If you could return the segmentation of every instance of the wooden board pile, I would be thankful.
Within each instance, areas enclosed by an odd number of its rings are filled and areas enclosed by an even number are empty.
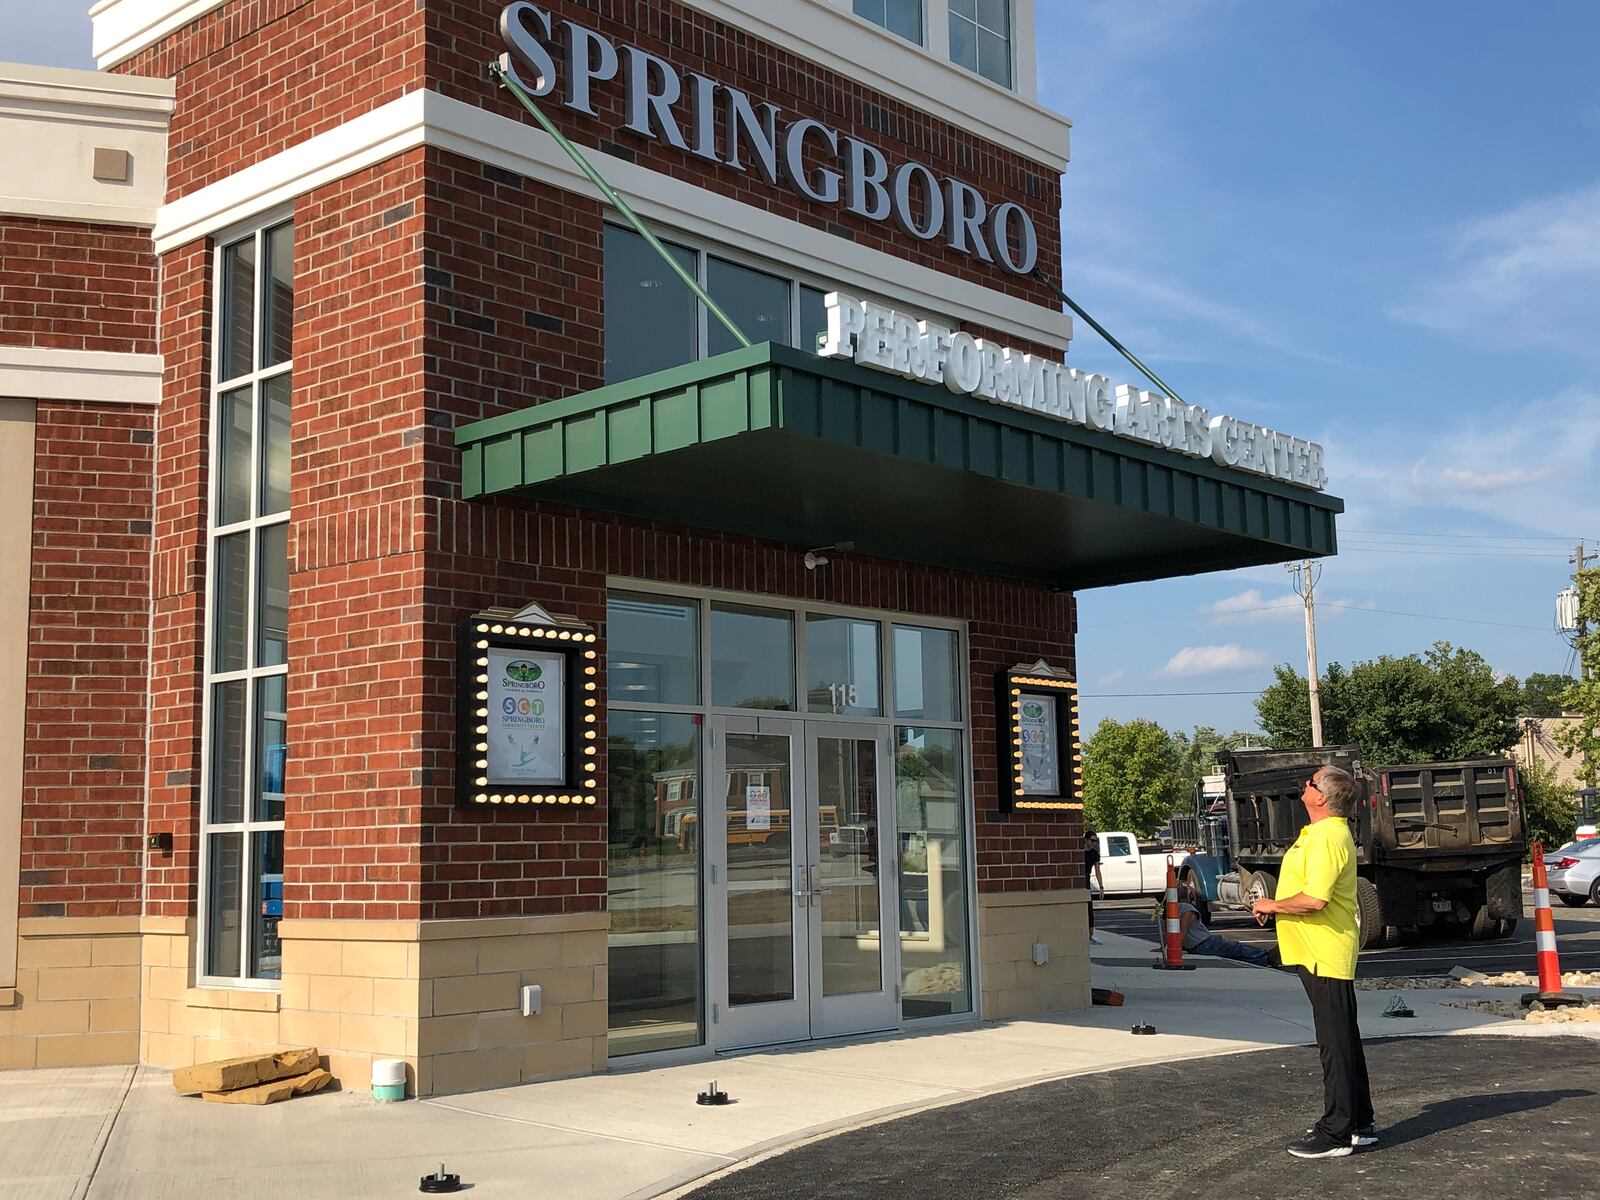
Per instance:
[[[215,1061],[178,1069],[173,1072],[173,1087],[181,1095],[200,1095],[206,1102],[263,1105],[322,1090],[334,1081],[331,1073],[319,1067],[320,1057],[317,1048],[309,1047],[266,1054]]]

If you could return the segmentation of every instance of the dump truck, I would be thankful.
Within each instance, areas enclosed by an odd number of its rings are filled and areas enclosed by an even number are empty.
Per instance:
[[[1510,936],[1522,914],[1521,868],[1526,846],[1524,810],[1515,764],[1507,758],[1368,767],[1356,745],[1320,749],[1232,751],[1218,755],[1221,796],[1197,786],[1194,811],[1174,820],[1175,843],[1199,847],[1184,863],[1182,877],[1209,906],[1248,908],[1255,899],[1274,895],[1283,858],[1309,818],[1299,799],[1306,780],[1320,767],[1333,765],[1350,773],[1361,792],[1349,820],[1357,854],[1357,893],[1362,949],[1398,941],[1407,930],[1439,927],[1481,939]]]

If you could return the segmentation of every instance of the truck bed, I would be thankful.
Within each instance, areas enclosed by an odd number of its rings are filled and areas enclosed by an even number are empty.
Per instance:
[[[1375,848],[1380,862],[1411,863],[1417,860],[1522,850],[1525,844],[1525,825],[1515,775],[1515,766],[1507,759],[1376,767],[1377,788],[1385,801],[1376,808]]]
[[[1359,804],[1350,826],[1358,849],[1358,861],[1362,861],[1371,821],[1365,779],[1358,747],[1346,746],[1311,750],[1258,750],[1229,752],[1218,756],[1218,765],[1228,777],[1229,834],[1234,858],[1247,866],[1280,860],[1309,820],[1300,799],[1306,780],[1322,766],[1336,766],[1351,774],[1362,790]]]

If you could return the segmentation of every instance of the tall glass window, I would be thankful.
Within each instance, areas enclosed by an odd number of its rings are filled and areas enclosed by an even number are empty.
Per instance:
[[[856,15],[919,45],[923,44],[923,0],[854,0],[853,9]]]
[[[607,385],[695,361],[698,356],[698,302],[689,288],[644,239],[629,230],[607,224],[604,237],[605,379]],[[697,269],[695,251],[668,244],[669,253],[693,275]]]
[[[698,718],[685,714],[613,710],[608,717],[609,911],[609,1052],[620,1055],[692,1046],[701,1043],[702,975],[699,855],[700,815],[700,727]]]
[[[972,1011],[967,897],[969,889],[965,833],[966,777],[961,729],[899,726],[896,730],[895,774],[901,923],[902,1013],[907,1019]]]
[[[282,973],[277,928],[283,909],[284,766],[288,750],[288,538],[293,299],[293,227],[286,222],[219,246],[216,293],[220,309],[214,357],[208,571],[209,603],[205,660],[201,976],[220,981],[276,980]]]
[[[697,301],[688,287],[648,244],[631,230],[609,224],[604,233],[605,383],[613,384],[734,350],[738,344],[730,331]],[[771,342],[815,352],[827,328],[826,291],[797,280],[679,244],[663,243],[673,257],[706,291],[753,344]]]
[[[735,322],[753,343],[770,342],[790,344],[793,337],[793,325],[790,312],[792,287],[789,280],[714,257],[707,257],[706,286],[711,297]],[[707,325],[708,354],[713,356],[739,348],[733,336],[720,321],[712,320]]]
[[[1012,87],[1011,0],[949,0],[949,26],[950,52],[952,61],[1004,87]]]

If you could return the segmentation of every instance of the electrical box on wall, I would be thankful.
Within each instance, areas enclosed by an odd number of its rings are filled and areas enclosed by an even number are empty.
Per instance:
[[[1082,761],[1080,741],[1077,683],[1065,672],[1041,660],[1031,665],[1019,665],[999,674],[997,682],[997,726],[999,733],[1001,774],[999,790],[1001,812],[1082,810]]]
[[[457,692],[457,802],[461,807],[510,810],[549,805],[595,805],[598,800],[600,661],[597,635],[589,625],[530,603],[522,608],[490,608],[460,623]]]

